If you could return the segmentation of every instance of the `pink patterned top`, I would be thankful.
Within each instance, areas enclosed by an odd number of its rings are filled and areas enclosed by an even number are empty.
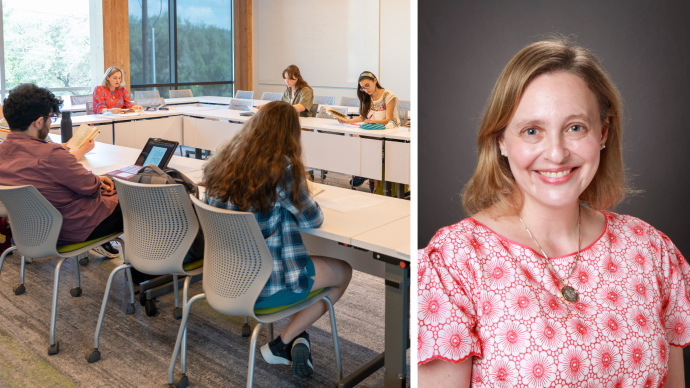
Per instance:
[[[603,234],[593,243],[581,251],[581,258],[569,283],[581,294],[579,302],[571,305],[560,297],[558,281],[543,257],[532,249],[503,238],[476,220],[466,219],[457,224],[439,230],[426,248],[419,251],[418,278],[418,353],[419,365],[435,358],[457,363],[473,355],[472,387],[660,387],[665,382],[668,366],[669,345],[684,346],[690,343],[690,267],[669,238],[640,219],[603,211],[607,222]],[[575,253],[550,259],[560,274],[567,274],[575,258]]]
[[[112,92],[104,86],[100,85],[93,91],[93,110],[94,114],[100,114],[106,109],[118,108],[125,109],[131,108],[134,105],[131,100],[129,91],[124,87],[118,87]]]

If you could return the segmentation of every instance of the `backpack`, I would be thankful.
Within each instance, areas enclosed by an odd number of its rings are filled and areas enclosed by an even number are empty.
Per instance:
[[[9,225],[8,218],[2,217],[0,220],[0,254],[7,249],[11,247],[12,234]]]
[[[139,172],[127,180],[131,182],[149,184],[182,184],[188,194],[192,194],[198,198],[198,186],[191,181],[187,176],[175,169],[169,167],[162,170],[157,166],[153,164],[148,164],[140,169]]]

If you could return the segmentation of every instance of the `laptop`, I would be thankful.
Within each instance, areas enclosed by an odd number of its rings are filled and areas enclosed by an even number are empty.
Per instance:
[[[105,175],[112,178],[117,178],[126,180],[138,173],[141,168],[149,164],[153,164],[162,169],[166,168],[179,143],[174,141],[156,138],[149,138],[141,153],[138,157],[134,165],[125,167],[106,173]]]

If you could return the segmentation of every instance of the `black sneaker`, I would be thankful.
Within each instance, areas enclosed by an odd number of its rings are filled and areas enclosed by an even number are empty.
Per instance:
[[[277,338],[264,345],[260,349],[261,353],[265,361],[270,364],[275,364],[290,365],[291,359],[291,355],[289,349],[289,345],[283,343],[279,335]]]
[[[314,371],[311,354],[309,336],[306,331],[296,337],[293,341],[291,352],[292,363],[291,372],[294,375],[302,377],[308,377],[313,375]]]
[[[105,250],[111,254],[115,255],[115,256],[119,255],[119,251],[117,249],[112,246],[110,242],[108,242],[106,243],[101,245]]]

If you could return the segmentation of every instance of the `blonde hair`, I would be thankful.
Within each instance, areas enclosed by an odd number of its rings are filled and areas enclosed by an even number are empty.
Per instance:
[[[559,71],[566,71],[582,78],[597,98],[601,121],[609,119],[607,145],[601,152],[600,164],[591,183],[580,196],[580,201],[595,210],[610,208],[621,202],[627,194],[632,193],[625,175],[622,157],[622,100],[619,92],[594,55],[588,50],[575,44],[563,36],[550,39],[530,44],[518,52],[509,62],[500,75],[487,102],[477,137],[478,159],[474,174],[465,186],[462,195],[463,206],[467,214],[472,215],[491,207],[498,213],[491,216],[515,214],[522,206],[523,197],[518,189],[507,160],[501,156],[498,142],[515,111],[524,90],[533,79],[542,74]]]
[[[118,72],[120,72],[122,76],[122,80],[119,86],[120,87],[125,87],[124,75],[124,71],[120,68],[116,66],[110,66],[105,72],[102,80],[101,85],[107,88],[109,88],[109,83],[107,79],[107,77],[109,77]]]

